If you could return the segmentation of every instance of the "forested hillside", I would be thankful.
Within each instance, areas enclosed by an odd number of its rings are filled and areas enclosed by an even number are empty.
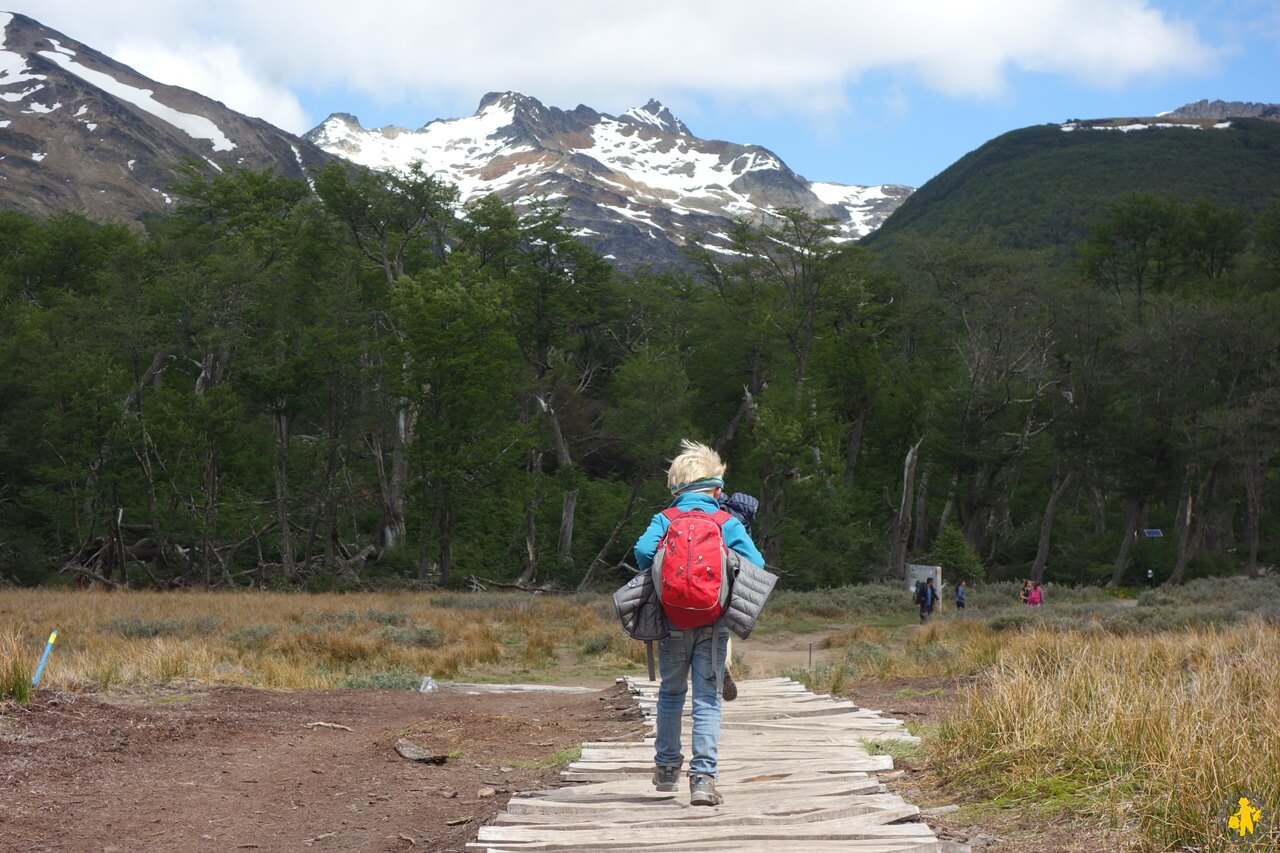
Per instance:
[[[729,461],[729,487],[762,498],[754,535],[789,587],[823,586],[900,573],[904,561],[937,561],[971,576],[1134,582],[1151,566],[1161,581],[1262,565],[1277,558],[1275,455],[1280,443],[1280,204],[1253,211],[1155,196],[1127,196],[1096,207],[1078,272],[982,240],[901,242],[890,274],[874,250],[831,243],[829,224],[786,210],[767,228],[740,226],[733,253],[694,252],[695,274],[619,274],[563,228],[553,210],[521,217],[491,198],[454,213],[454,190],[418,172],[389,177],[328,166],[311,193],[306,183],[251,171],[188,181],[179,213],[150,221],[145,233],[68,214],[40,221],[0,214],[0,578],[22,583],[72,579],[131,585],[259,585],[316,589],[412,581],[454,586],[475,579],[532,586],[616,585],[649,514],[666,504],[663,471],[684,435],[716,444]]]
[[[1026,249],[1056,248],[1058,259],[1066,260],[1106,201],[1121,193],[1151,192],[1189,203],[1201,199],[1253,213],[1269,205],[1280,186],[1280,122],[1258,119],[1231,119],[1224,128],[1209,120],[1195,125],[1124,130],[1113,127],[1137,120],[1033,126],[1009,132],[972,151],[921,187],[864,243],[883,247],[905,235],[954,237],[989,232],[1001,246]]]

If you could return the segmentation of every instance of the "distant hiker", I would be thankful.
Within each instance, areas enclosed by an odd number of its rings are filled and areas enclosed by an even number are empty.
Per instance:
[[[965,600],[966,588],[964,580],[960,580],[957,584],[955,590],[955,605],[957,610],[963,610],[965,607]]]
[[[1041,583],[1037,581],[1034,585],[1028,596],[1027,604],[1031,606],[1036,607],[1042,606],[1043,601],[1043,592]]]
[[[1025,580],[1019,594],[1019,601],[1025,605],[1029,603],[1030,594],[1032,589],[1032,582],[1029,580]]]
[[[692,756],[689,767],[690,804],[710,806],[724,802],[715,787],[721,715],[720,689],[728,651],[726,621],[735,618],[724,598],[730,582],[727,548],[754,565],[761,576],[764,560],[741,521],[719,506],[726,466],[713,448],[683,439],[680,453],[671,463],[666,482],[675,499],[668,509],[655,515],[633,549],[640,570],[654,570],[653,581],[670,634],[659,642],[661,682],[657,702],[654,785],[660,792],[676,791],[684,757],[681,751],[681,718],[692,675]],[[733,605],[738,603],[738,586],[749,592],[744,565],[734,586]],[[773,586],[768,582],[755,610],[756,615]]]
[[[937,591],[934,585],[934,579],[930,576],[923,587],[919,590],[918,601],[920,609],[920,622],[923,624],[931,614],[937,601]]]

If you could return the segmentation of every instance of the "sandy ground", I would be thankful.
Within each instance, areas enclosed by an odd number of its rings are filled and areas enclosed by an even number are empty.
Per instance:
[[[0,851],[197,851],[201,850],[458,851],[502,808],[511,792],[555,786],[557,753],[588,740],[641,736],[642,718],[623,687],[579,694],[541,693],[466,695],[451,690],[427,694],[392,691],[277,691],[193,687],[189,691],[129,696],[39,692],[31,705],[0,705]],[[394,748],[403,737],[446,759],[441,765],[406,760]]]

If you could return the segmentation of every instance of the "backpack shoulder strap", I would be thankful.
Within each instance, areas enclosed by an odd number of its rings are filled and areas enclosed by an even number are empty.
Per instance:
[[[676,507],[669,507],[663,510],[661,514],[666,517],[668,521],[672,521],[684,513],[684,511]]]
[[[719,526],[722,527],[729,519],[733,517],[732,514],[722,509],[720,509],[711,515],[711,519]]]

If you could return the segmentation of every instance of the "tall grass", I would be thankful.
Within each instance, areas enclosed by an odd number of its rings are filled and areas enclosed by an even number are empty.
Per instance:
[[[1246,795],[1275,809],[1280,797],[1280,629],[1260,618],[1231,627],[1149,635],[1138,639],[1103,634],[1039,630],[1012,636],[981,684],[965,689],[958,714],[942,726],[930,756],[941,774],[959,789],[978,789],[1012,802],[1056,805],[1108,816],[1119,826],[1136,828],[1155,849],[1228,850],[1232,842],[1224,822],[1239,796]],[[1261,849],[1280,849],[1280,833],[1269,841],[1260,839]]]
[[[7,633],[0,636],[0,700],[12,700],[23,704],[29,701],[32,689],[33,667],[31,658],[20,635],[16,633]]]
[[[0,619],[19,635],[42,636],[54,627],[60,631],[58,645],[41,682],[52,687],[94,686],[100,688],[194,682],[274,687],[415,686],[424,677],[477,680],[576,677],[612,677],[643,662],[643,645],[623,638],[606,596],[534,596],[522,593],[465,595],[395,592],[317,595],[248,591],[202,592],[123,592],[0,589]],[[0,692],[9,681],[20,681],[10,668],[24,666],[29,687],[30,659],[16,640],[0,644]]]

